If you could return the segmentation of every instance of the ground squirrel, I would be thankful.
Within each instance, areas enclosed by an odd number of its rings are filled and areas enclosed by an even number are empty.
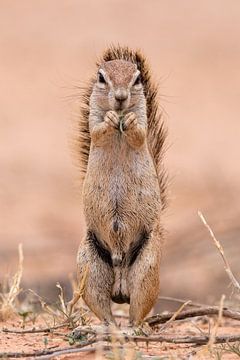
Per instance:
[[[152,82],[148,65],[143,55],[138,51],[133,51],[126,47],[117,46],[108,48],[99,62],[95,78],[91,80],[83,96],[83,104],[78,125],[78,148],[83,176],[83,202],[87,228],[86,235],[80,246],[77,259],[78,282],[82,281],[87,266],[88,268],[83,299],[100,320],[108,324],[115,323],[111,310],[111,301],[130,304],[130,325],[139,326],[156,301],[159,293],[159,272],[162,238],[161,214],[166,204],[166,181],[162,165],[163,146],[166,133],[158,110],[156,86]]]

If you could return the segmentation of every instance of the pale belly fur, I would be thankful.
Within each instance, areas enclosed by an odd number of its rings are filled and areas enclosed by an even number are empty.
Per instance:
[[[93,149],[90,153],[88,168],[83,188],[84,210],[88,229],[94,232],[100,241],[106,244],[110,251],[117,248],[121,252],[126,252],[129,248],[130,244],[135,241],[143,231],[150,232],[158,220],[158,216],[161,208],[160,194],[159,185],[155,168],[150,155],[146,147],[140,151],[124,149],[121,152],[113,150],[109,158],[109,151],[97,149]]]

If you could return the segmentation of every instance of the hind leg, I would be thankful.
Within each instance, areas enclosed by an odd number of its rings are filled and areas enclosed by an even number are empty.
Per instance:
[[[148,242],[140,252],[135,261],[129,268],[128,285],[130,293],[130,324],[133,326],[140,326],[145,317],[150,311],[158,298],[160,283],[160,268],[161,246],[159,233],[156,231],[150,235]]]
[[[101,321],[108,325],[112,323],[115,324],[115,321],[111,309],[111,296],[112,288],[114,280],[114,276],[112,267],[107,263],[102,260],[96,252],[90,247],[87,242],[80,247],[77,259],[78,273],[78,283],[80,284],[84,276],[85,271],[87,271],[86,278],[85,287],[83,295],[83,299],[88,306],[95,314]]]

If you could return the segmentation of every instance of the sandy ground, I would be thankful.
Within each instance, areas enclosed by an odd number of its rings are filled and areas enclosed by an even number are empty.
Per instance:
[[[96,359],[132,359],[139,358],[145,360],[149,359],[166,360],[183,360],[190,359],[203,360],[218,359],[217,354],[222,354],[222,359],[227,360],[235,360],[240,359],[238,355],[232,352],[222,351],[220,345],[197,346],[194,344],[176,344],[165,342],[151,342],[147,343],[144,341],[133,344],[133,342],[123,344],[124,353],[114,348],[107,351],[103,349],[104,342],[87,347],[88,351],[80,352],[76,354],[63,354],[54,356],[54,354],[49,355],[46,359],[85,359],[89,360]],[[20,334],[14,333],[7,333],[0,330],[1,334],[0,341],[0,354],[5,352],[15,354],[22,353],[26,353],[25,359],[34,353],[37,358],[38,352],[49,351],[56,352],[68,349],[73,348],[76,343],[70,346],[69,339],[71,333],[71,329],[62,327],[50,333],[45,332]],[[209,325],[205,318],[197,318],[190,321],[187,320],[175,322],[165,328],[165,330],[160,330],[162,326],[156,326],[152,335],[161,335],[172,338],[200,336],[204,334],[208,334],[209,329]],[[229,319],[224,319],[216,331],[216,336],[227,335],[237,335],[238,331],[239,322]],[[4,323],[4,328],[9,330],[24,331],[33,329],[32,324],[28,323],[22,329],[22,322],[15,318]],[[45,315],[44,320],[40,317],[35,321],[34,329],[42,329],[51,326],[53,319]],[[213,320],[211,330],[213,334],[215,323]],[[124,320],[118,320],[124,324]],[[32,356],[29,358],[36,358]]]
[[[84,223],[76,183],[77,172],[73,165],[68,144],[71,118],[75,116],[78,100],[75,85],[83,86],[94,69],[95,59],[107,45],[113,42],[141,48],[149,58],[155,78],[160,84],[160,101],[169,131],[169,147],[166,157],[166,165],[170,175],[170,205],[164,220],[168,232],[162,266],[162,294],[197,299],[205,302],[219,299],[221,294],[229,291],[227,278],[224,272],[222,262],[207,232],[197,216],[197,210],[201,209],[221,241],[234,273],[240,274],[239,210],[240,174],[239,157],[240,111],[240,41],[240,3],[236,1],[153,1],[82,1],[78,0],[2,1],[0,7],[0,183],[0,264],[1,278],[15,269],[17,258],[17,244],[23,243],[25,257],[23,283],[24,287],[31,287],[50,298],[54,296],[56,280],[67,285],[69,273],[75,272],[75,259],[79,241],[84,232]]]

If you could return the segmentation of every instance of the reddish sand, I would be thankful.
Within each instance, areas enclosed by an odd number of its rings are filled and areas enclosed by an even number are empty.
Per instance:
[[[23,0],[19,1],[1,1],[0,24],[0,76],[1,80],[0,93],[0,269],[2,275],[14,270],[17,259],[17,245],[22,241],[25,255],[23,283],[50,297],[57,281],[67,283],[69,274],[75,271],[75,259],[79,241],[84,232],[84,226],[78,189],[75,183],[77,172],[73,165],[68,144],[70,120],[78,105],[78,91],[74,86],[83,86],[94,69],[95,59],[107,45],[113,42],[141,48],[149,58],[154,76],[160,83],[160,100],[169,130],[169,149],[166,156],[166,165],[170,175],[170,205],[164,220],[168,232],[162,267],[162,294],[194,298],[205,302],[220,298],[221,293],[229,292],[228,282],[221,259],[205,229],[198,218],[197,210],[201,209],[221,241],[233,270],[238,276],[240,272],[239,212],[240,168],[238,159],[240,126],[239,116],[240,62],[240,2],[200,1],[123,1],[103,0],[98,2],[43,0],[39,1]]]
[[[0,342],[0,353],[20,353],[24,352],[28,354],[36,354],[45,350],[56,352],[68,348],[73,348],[68,341],[68,336],[72,331],[67,328],[61,328],[51,333],[29,333],[25,334],[7,333],[1,333]],[[221,353],[220,349],[220,345],[206,346],[197,346],[194,344],[176,344],[165,342],[159,343],[155,342],[146,344],[146,342],[142,342],[137,344],[124,344],[125,354],[125,358],[133,359],[134,350],[142,355],[153,356],[161,356],[161,359],[169,359],[184,360],[189,359],[204,360],[217,359],[217,352]],[[177,338],[187,336],[192,337],[201,336],[208,333],[209,327],[208,322],[200,318],[191,321],[187,320],[173,323],[167,327],[164,331],[161,331],[160,335]],[[72,359],[70,360],[85,359],[89,360],[96,359],[109,359],[111,355],[105,351],[102,351],[98,345],[87,346],[94,352],[87,352],[57,356],[52,355],[50,359]],[[225,319],[217,329],[216,336],[225,335],[237,335],[239,323]],[[21,322],[16,319],[4,323],[6,329],[13,330],[22,331]],[[52,324],[52,318],[44,316],[48,326],[40,317],[35,324],[35,329],[45,328]],[[239,356],[233,353],[224,352],[221,359],[228,360],[232,360],[239,359]],[[32,330],[32,324],[26,324],[25,330]],[[155,329],[152,335],[158,335],[160,326]],[[214,323],[212,323],[211,331],[214,332]],[[116,354],[116,350],[114,351],[110,354]],[[128,348],[132,348],[132,352]],[[96,354],[96,348],[98,349]]]

